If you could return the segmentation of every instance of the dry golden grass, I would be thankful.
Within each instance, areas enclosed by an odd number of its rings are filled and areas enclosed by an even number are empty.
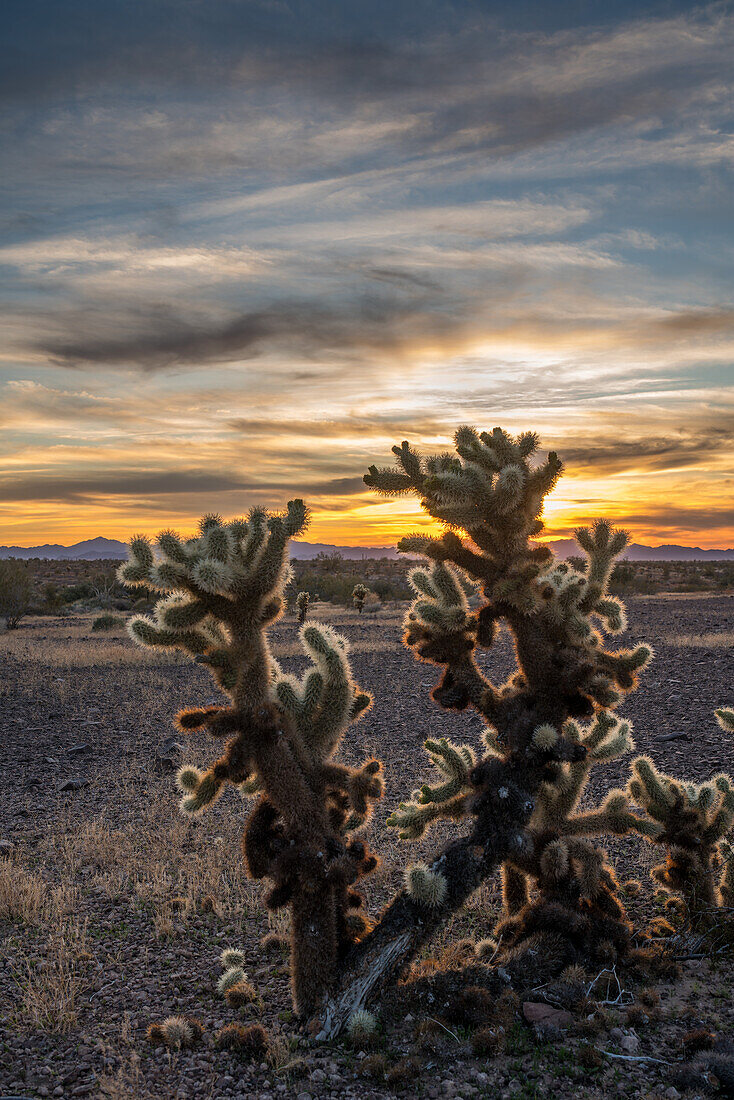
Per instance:
[[[725,631],[723,632],[710,632],[699,634],[672,634],[662,636],[660,640],[662,644],[684,648],[734,648],[734,631]]]
[[[33,639],[26,630],[4,632],[2,636],[3,649],[7,654],[30,668],[51,665],[62,677],[64,672],[101,666],[127,667],[133,669],[140,667],[160,667],[164,665],[190,665],[189,659],[182,654],[141,648],[133,643],[123,625],[103,634],[92,634],[92,623],[99,613],[93,612],[75,618],[69,623],[50,622],[42,618],[29,618],[26,625],[34,627]],[[308,621],[322,621],[337,626],[358,623],[394,624],[393,640],[356,640],[349,644],[353,651],[371,652],[390,648],[399,642],[398,624],[405,612],[399,608],[381,609],[377,615],[370,615],[361,619],[356,611],[316,602],[312,607]],[[275,656],[285,657],[301,655],[302,649],[299,642],[276,643],[272,646]],[[40,644],[37,635],[42,630],[45,639]]]
[[[14,975],[17,989],[16,1014],[19,1023],[38,1031],[61,1034],[68,1032],[76,1024],[79,1001],[84,989],[84,973],[89,956],[86,935],[86,924],[71,919],[50,935],[47,945],[46,958],[40,961],[24,959],[23,971]]]
[[[46,895],[46,887],[41,877],[33,873],[14,861],[7,860],[0,863],[0,920],[30,924],[36,924],[40,922]]]

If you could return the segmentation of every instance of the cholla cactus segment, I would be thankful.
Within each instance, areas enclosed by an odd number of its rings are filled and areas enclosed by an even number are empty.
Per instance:
[[[223,996],[230,989],[242,982],[246,981],[246,974],[240,965],[233,965],[228,968],[220,977],[217,983],[218,990]]]
[[[551,725],[547,723],[536,728],[533,732],[532,740],[535,747],[542,751],[550,750],[557,743],[559,736],[558,731]]]
[[[409,866],[405,872],[405,882],[407,891],[410,897],[419,904],[428,908],[434,908],[442,905],[445,900],[447,892],[447,881],[441,873],[430,870],[425,863],[416,863]]]
[[[188,1017],[180,1016],[170,1016],[160,1024],[152,1024],[148,1030],[148,1040],[155,1045],[159,1044],[167,1046],[173,1049],[180,1049],[190,1047],[201,1037],[202,1029],[198,1021]]]
[[[353,884],[377,865],[364,843],[350,835],[367,820],[372,804],[383,793],[379,761],[368,760],[360,769],[333,763],[332,756],[343,733],[369,706],[371,699],[354,684],[345,640],[327,627],[303,626],[300,639],[310,666],[301,680],[283,674],[270,649],[266,628],[283,612],[285,584],[289,581],[288,540],[304,529],[309,515],[302,501],[293,500],[281,515],[254,508],[247,517],[226,521],[215,515],[204,516],[197,536],[185,540],[171,531],[162,531],[155,551],[149,539],[139,536],[131,542],[130,559],[118,573],[125,583],[145,585],[161,593],[153,615],[133,617],[129,633],[140,645],[185,651],[208,669],[229,703],[182,710],[175,719],[179,731],[203,730],[225,743],[224,753],[205,770],[186,765],[178,774],[183,813],[197,815],[212,805],[230,784],[244,796],[261,795],[250,812],[244,842],[248,868],[254,877],[270,877],[274,885],[267,898],[272,909],[291,904],[294,1001],[299,1012],[314,1006],[333,973],[337,959],[366,925]],[[219,984],[232,1003],[244,1003],[254,996],[239,966],[230,966]]]
[[[347,1033],[353,1045],[360,1048],[368,1047],[374,1043],[378,1033],[378,1022],[374,1014],[366,1010],[362,1009],[353,1013],[350,1017],[347,1024]]]
[[[245,961],[245,955],[241,950],[230,948],[225,948],[220,955],[220,960],[223,967],[227,970],[238,967],[244,969]]]
[[[724,731],[734,733],[734,710],[727,708],[722,708],[715,711],[716,718],[720,726]]]
[[[319,760],[329,758],[346,728],[369,708],[371,697],[356,687],[350,665],[346,640],[330,627],[322,624],[302,627],[300,637],[303,646],[313,665],[300,679],[293,676],[283,676],[275,681],[274,690],[279,703],[294,721],[307,748]]]

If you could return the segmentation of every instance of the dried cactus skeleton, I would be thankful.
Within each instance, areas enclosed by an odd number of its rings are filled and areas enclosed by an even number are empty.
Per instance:
[[[368,759],[360,769],[335,763],[332,757],[345,730],[364,713],[372,700],[354,684],[344,639],[326,626],[304,625],[299,636],[310,666],[301,679],[282,673],[268,646],[267,628],[280,616],[288,573],[288,540],[304,530],[308,517],[303,501],[293,500],[282,516],[254,509],[247,518],[224,523],[218,516],[205,516],[198,536],[184,541],[169,530],[158,536],[158,558],[146,537],[132,539],[130,560],[120,568],[120,580],[129,585],[145,585],[161,593],[153,617],[135,616],[129,625],[131,635],[140,645],[182,650],[207,667],[230,704],[189,709],[178,714],[177,727],[184,732],[203,730],[226,743],[222,756],[205,770],[185,766],[178,775],[184,813],[197,814],[213,804],[229,783],[245,797],[258,796],[244,832],[243,847],[250,875],[274,882],[266,902],[272,910],[290,904],[293,994],[298,1011],[307,1012],[317,1004],[345,951],[367,928],[361,897],[352,884],[375,867],[376,860],[355,833],[367,821],[372,804],[382,793],[381,763]]]

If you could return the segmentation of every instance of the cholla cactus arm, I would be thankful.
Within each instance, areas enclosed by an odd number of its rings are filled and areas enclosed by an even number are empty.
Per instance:
[[[315,1005],[333,975],[338,956],[367,928],[360,896],[352,885],[377,865],[364,843],[350,834],[366,820],[372,804],[383,793],[379,761],[367,761],[360,769],[337,765],[331,760],[343,732],[368,708],[371,698],[354,684],[345,641],[328,627],[304,626],[300,638],[312,666],[301,679],[284,676],[270,650],[266,628],[282,613],[284,585],[289,581],[288,540],[305,528],[308,516],[302,500],[290,501],[284,514],[271,515],[255,508],[247,518],[224,522],[217,516],[205,516],[197,538],[184,540],[168,530],[158,537],[158,557],[146,537],[132,539],[130,561],[121,567],[119,578],[128,584],[146,584],[161,592],[153,618],[135,616],[129,627],[138,644],[182,649],[207,666],[229,699],[228,705],[183,710],[176,718],[180,731],[203,729],[226,742],[223,755],[206,769],[186,767],[178,775],[184,812],[197,815],[213,804],[229,783],[245,796],[262,793],[249,817],[243,843],[249,872],[255,877],[269,877],[274,884],[266,902],[273,908],[291,905],[293,1002],[302,1013]]]
[[[414,792],[411,801],[400,803],[398,810],[393,812],[387,820],[388,826],[398,829],[401,839],[419,839],[430,824],[442,818],[456,820],[463,816],[466,806],[466,800],[473,792],[470,775],[475,763],[474,751],[467,745],[458,746],[444,737],[437,741],[427,740],[424,745],[433,762],[445,777],[443,782],[433,788],[426,784]]]

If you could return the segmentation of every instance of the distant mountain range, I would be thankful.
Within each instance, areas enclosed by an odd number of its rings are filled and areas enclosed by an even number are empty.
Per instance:
[[[46,544],[32,547],[0,546],[0,558],[40,558],[56,560],[105,560],[123,559],[127,557],[126,544],[117,540],[98,537],[69,546]],[[642,561],[689,561],[734,560],[734,549],[705,549],[674,544],[666,544],[654,547],[634,543],[630,545],[623,556],[631,560]],[[331,544],[317,544],[293,541],[291,545],[292,557],[299,560],[314,559],[319,552],[328,553],[338,552],[346,559],[355,560],[386,557],[395,559],[401,556],[394,547],[339,546]],[[562,558],[582,553],[574,539],[562,539],[549,542],[555,553]]]

